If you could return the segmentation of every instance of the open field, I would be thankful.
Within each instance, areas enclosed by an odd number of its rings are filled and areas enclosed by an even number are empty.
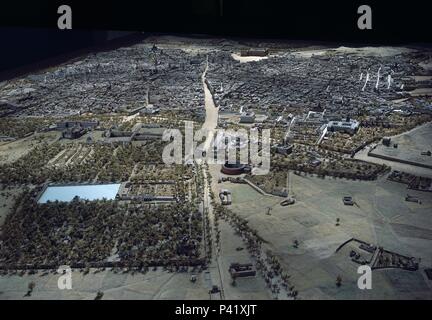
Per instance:
[[[104,300],[180,300],[210,300],[209,292],[213,282],[208,272],[196,273],[192,271],[180,273],[170,273],[158,267],[156,271],[152,268],[146,273],[125,273],[108,270],[99,272],[92,268],[86,276],[77,270],[72,271],[72,290],[58,290],[57,282],[60,275],[52,273],[42,276],[43,272],[39,270],[38,274],[21,276],[17,275],[0,276],[0,300],[19,299],[44,300],[48,299],[77,300],[94,300],[98,291],[102,291]],[[230,286],[230,279],[227,269],[225,275],[226,284],[226,298],[231,299],[269,299],[263,280],[258,278],[251,278],[239,279],[236,287]],[[36,286],[30,297],[24,297],[29,282],[34,282]],[[197,275],[196,283],[192,283],[190,279],[193,274]]]
[[[60,132],[50,132],[48,133],[37,133],[28,137],[11,142],[0,144],[0,164],[7,163],[11,163],[28,154],[34,147],[43,143],[50,144],[58,140],[60,136]]]
[[[423,268],[432,264],[432,220],[430,214],[432,207],[432,198],[429,193],[409,191],[423,200],[423,205],[405,202],[406,188],[402,185],[381,179],[374,182],[359,182],[290,175],[292,180],[290,194],[296,198],[296,204],[285,207],[279,205],[280,199],[261,195],[247,185],[239,184],[221,183],[220,188],[231,189],[233,196],[232,210],[249,221],[249,225],[256,230],[267,242],[268,246],[283,262],[299,292],[299,297],[307,299],[379,299],[432,298],[431,283],[425,276],[421,266],[417,272],[397,270],[377,270],[373,272],[374,289],[366,292],[359,290],[356,285],[358,265],[351,261],[347,252],[341,251],[336,254],[334,250],[345,241],[354,237],[383,247],[398,253],[421,258]],[[353,206],[343,206],[342,197],[346,195],[351,195],[357,204]],[[336,288],[335,281],[339,274],[343,280],[341,288]],[[299,248],[293,248],[293,240],[299,240]],[[340,225],[336,226],[336,218],[340,218]],[[271,215],[265,214],[271,206]]]
[[[150,36],[140,44],[86,55],[58,66],[0,83],[0,228],[0,299],[94,299],[99,291],[108,299],[432,299],[432,280],[427,279],[424,270],[432,266],[432,193],[409,190],[406,184],[389,181],[387,177],[391,169],[432,178],[432,169],[394,161],[391,157],[432,165],[431,156],[421,153],[432,149],[431,97],[426,95],[431,85],[430,48],[378,47],[354,48],[268,41]],[[213,145],[212,138],[219,129],[247,129],[264,135],[266,129],[271,131],[269,145],[253,138],[257,155],[271,154],[271,171],[263,176],[247,175],[251,186],[236,178],[219,183],[221,166],[189,157],[189,141],[183,140],[186,129],[185,121],[192,121],[195,129],[206,129],[206,140],[195,153],[208,154]],[[67,202],[38,203],[38,196],[51,185],[75,186],[113,183],[121,186],[109,200],[84,201],[86,195]],[[356,283],[359,276],[352,252],[357,249],[354,238],[376,247],[377,251],[361,253],[373,267],[385,267],[373,270],[373,290],[360,291]],[[58,291],[55,270],[62,264],[73,267],[73,290]],[[232,263],[250,264],[257,276],[232,278],[229,268]],[[180,163],[168,165],[165,150],[170,140],[182,153]],[[386,160],[367,155],[377,142],[377,151],[391,158]],[[244,166],[244,172],[259,173],[259,165],[251,161]],[[163,134],[167,128],[183,135],[181,141]],[[262,57],[242,57],[244,50],[252,52],[259,47]],[[231,141],[229,148],[245,149],[250,144]],[[405,267],[419,262],[419,270],[409,271],[389,267]],[[219,193],[222,189],[233,198],[221,204]],[[381,139],[392,135],[392,146],[383,147]],[[32,281],[36,288],[30,297],[23,297]],[[343,197],[352,197],[353,202],[344,204]],[[220,140],[217,147],[229,144]]]
[[[408,161],[415,165],[432,167],[432,157],[427,155],[422,155],[421,152],[432,151],[432,123],[429,122],[408,132],[400,134],[391,138],[391,144],[398,144],[397,149],[392,146],[387,147],[381,143],[371,152],[371,156],[375,155],[378,157],[383,156],[390,160],[394,159],[394,161]]]
[[[27,290],[28,283],[33,281],[36,285],[32,296],[24,299],[67,299],[92,300],[95,298],[98,291],[105,292],[103,298],[108,300],[115,299],[125,300],[134,299],[174,299],[178,300],[193,299],[209,299],[208,291],[211,287],[206,282],[203,274],[197,277],[197,282],[192,284],[189,280],[192,272],[184,273],[170,273],[158,268],[157,271],[150,270],[145,274],[138,273],[136,274],[108,271],[104,271],[93,274],[97,269],[91,269],[89,274],[85,275],[77,271],[73,271],[72,276],[72,290],[58,290],[57,282],[59,277],[59,274],[50,274],[43,276],[41,271],[34,275],[21,277],[17,275],[0,277],[0,284],[1,290],[0,299],[22,299]]]

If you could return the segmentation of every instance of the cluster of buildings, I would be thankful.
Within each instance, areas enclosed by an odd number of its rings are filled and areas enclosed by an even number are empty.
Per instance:
[[[221,111],[236,113],[240,106],[249,111],[240,113],[240,123],[255,123],[254,112],[270,113],[273,108],[291,109],[295,116],[301,116],[314,109],[318,110],[316,115],[308,115],[308,119],[304,119],[310,124],[315,116],[319,117],[319,113],[326,109],[327,122],[332,121],[327,129],[354,134],[361,123],[355,120],[361,115],[377,119],[384,118],[390,113],[397,113],[403,116],[408,116],[418,112],[424,112],[429,104],[427,99],[412,98],[407,91],[429,84],[415,82],[409,75],[424,72],[418,63],[421,58],[409,53],[394,55],[360,55],[340,53],[333,55],[318,55],[307,57],[294,53],[278,53],[258,62],[239,63],[226,52],[212,52],[209,59],[211,63],[207,78],[212,86],[224,88],[215,92],[214,97]],[[394,101],[407,97],[411,98],[395,105]],[[276,122],[276,118],[270,117],[269,121]],[[246,50],[243,54],[248,55],[250,51]]]
[[[96,129],[99,125],[99,121],[95,120],[93,121],[65,121],[59,122],[49,127],[49,131],[50,130],[62,131],[62,138],[67,139],[77,139],[79,138],[89,131]]]
[[[105,137],[102,143],[115,144],[128,144],[135,141],[161,140],[164,132],[165,128],[161,127],[158,125],[149,125],[138,123],[130,130],[125,131],[114,127],[106,131],[104,135]]]
[[[321,112],[310,111],[301,115],[296,116],[291,121],[286,124],[287,132],[286,140],[287,140],[314,145],[318,145],[329,136],[336,132],[345,133],[350,135],[354,135],[358,132],[361,122],[348,116],[331,113],[328,109]]]
[[[244,57],[251,56],[256,56],[263,57],[268,56],[269,52],[269,50],[268,49],[260,48],[255,49],[253,48],[247,48],[249,49],[244,49],[240,50],[240,56]]]
[[[360,123],[356,120],[349,119],[345,119],[345,121],[329,121],[328,124],[328,130],[331,132],[340,132],[347,133],[352,135],[354,134],[358,131]]]
[[[118,193],[116,196],[116,200],[132,201],[136,201],[151,202],[155,201],[160,202],[174,202],[179,200],[174,193],[170,194],[158,194],[155,192],[155,188],[146,188],[140,185],[129,183],[131,182],[127,182],[122,184]],[[158,183],[154,183],[151,185],[167,185],[174,186],[176,182],[174,181],[162,181]],[[170,188],[170,190],[174,188]]]
[[[419,268],[420,259],[415,257],[411,257],[387,250],[382,247],[368,243],[364,241],[354,238],[352,238],[341,245],[336,251],[337,252],[349,243],[352,249],[350,250],[349,255],[352,261],[358,264],[365,265],[369,265],[373,269],[393,268],[397,268],[409,271],[417,271]]]
[[[149,44],[144,43],[129,47],[89,55],[77,61],[64,64],[57,68],[48,70],[9,82],[0,88],[0,103],[8,108],[0,108],[6,115],[13,114],[29,116],[41,116],[41,109],[44,116],[68,116],[86,113],[109,113],[114,112],[132,114],[140,111],[151,114],[157,113],[159,109],[187,109],[193,107],[203,106],[203,92],[200,77],[204,68],[206,56],[202,54],[192,55],[180,49],[164,49],[154,48]],[[155,108],[144,108],[152,104]]]
[[[23,108],[19,105],[16,103],[5,100],[0,100],[0,117],[3,117],[10,116],[22,110]]]

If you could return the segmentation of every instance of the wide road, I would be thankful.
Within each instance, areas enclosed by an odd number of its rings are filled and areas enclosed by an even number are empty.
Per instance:
[[[221,299],[225,298],[223,283],[222,278],[222,273],[218,249],[216,246],[216,240],[214,220],[215,220],[213,209],[210,196],[210,189],[211,187],[208,180],[206,165],[202,166],[204,181],[204,196],[203,203],[204,213],[207,212],[209,219],[211,232],[209,236],[212,238],[212,255],[209,269],[213,284],[218,286],[221,290],[220,295]],[[207,57],[206,67],[202,75],[202,81],[205,98],[205,106],[206,114],[205,121],[202,127],[202,129],[208,130],[207,138],[204,144],[204,150],[209,150],[218,124],[218,112],[219,110],[214,103],[211,91],[209,89],[206,82],[206,76],[208,69],[208,59]]]
[[[202,75],[202,82],[204,90],[205,106],[206,114],[205,121],[202,128],[208,130],[208,135],[204,145],[204,150],[208,150],[210,146],[216,129],[218,124],[218,116],[219,108],[215,104],[211,93],[206,83],[206,76],[208,69],[208,57],[207,60],[206,67]]]

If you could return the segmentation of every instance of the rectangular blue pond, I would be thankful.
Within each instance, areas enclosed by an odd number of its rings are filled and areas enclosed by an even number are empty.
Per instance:
[[[73,198],[77,196],[81,199],[90,200],[101,200],[104,198],[108,200],[114,200],[119,190],[121,184],[101,184],[99,185],[82,185],[60,186],[48,186],[38,201],[38,203],[46,203],[49,201],[53,202],[57,200],[61,202],[69,202],[73,200]]]

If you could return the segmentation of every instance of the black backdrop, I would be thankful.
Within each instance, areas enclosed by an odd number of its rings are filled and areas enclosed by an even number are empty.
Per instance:
[[[374,1],[369,0],[357,1],[343,0],[321,1],[299,0],[183,0],[172,1],[164,0],[93,0],[89,1],[67,0],[52,0],[14,1],[1,0],[0,5],[0,39],[2,43],[0,53],[0,70],[32,63],[41,59],[100,43],[108,39],[107,34],[104,30],[120,30],[193,34],[210,34],[222,36],[237,36],[329,41],[345,43],[379,44],[432,43],[432,26],[430,22],[432,9],[432,1],[417,0],[403,1],[386,0]],[[73,30],[63,31],[57,30],[57,7],[62,4],[69,4],[73,9]],[[357,25],[357,8],[364,3],[372,7],[373,30],[358,30]]]

